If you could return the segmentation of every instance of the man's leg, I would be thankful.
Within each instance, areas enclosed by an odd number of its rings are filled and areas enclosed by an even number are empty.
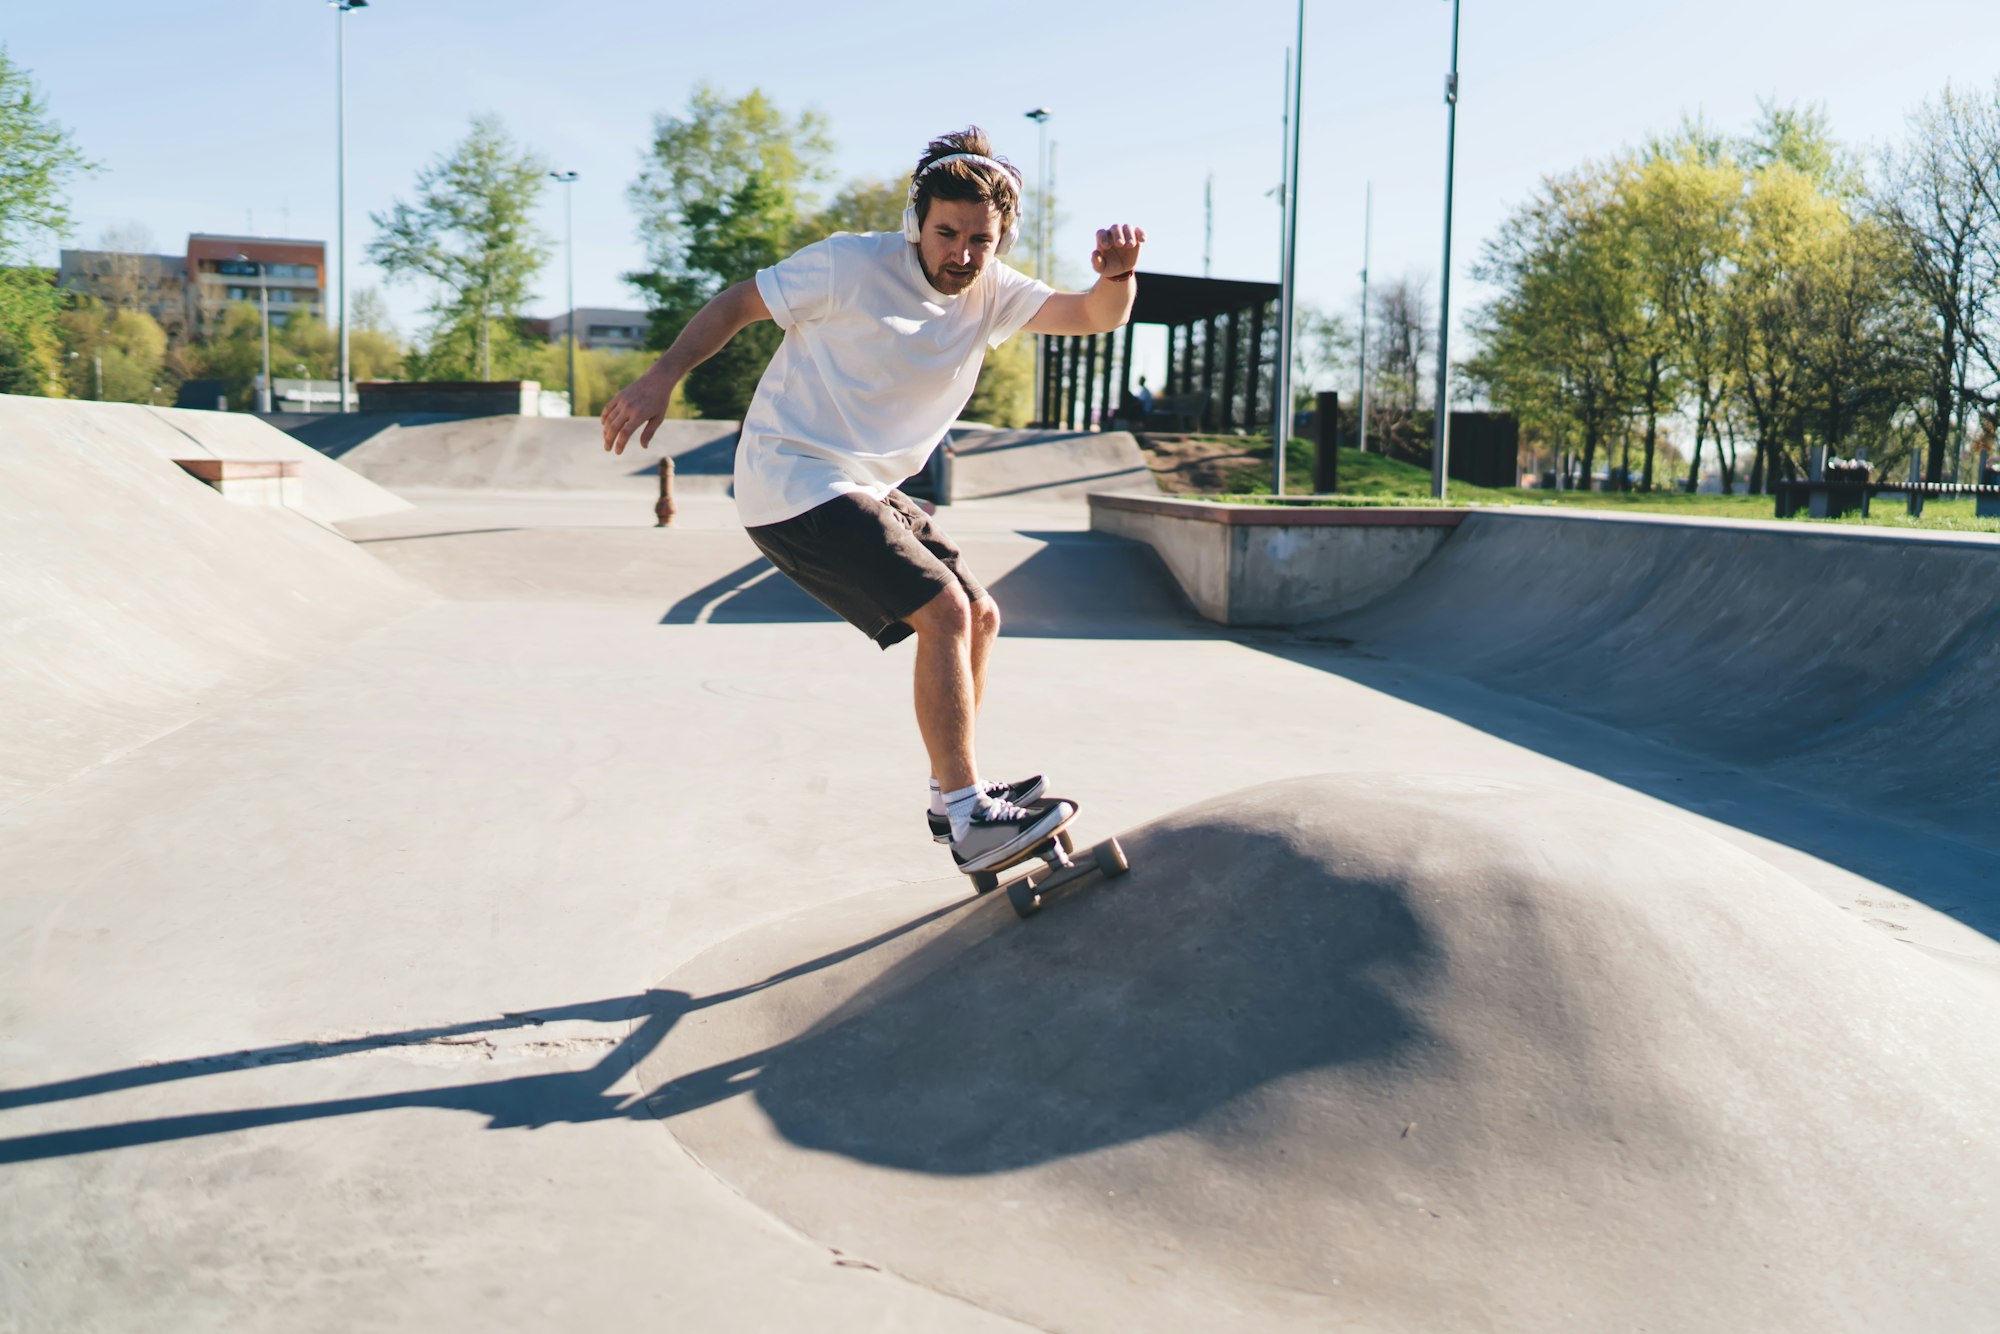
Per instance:
[[[984,650],[975,661],[974,644],[979,642],[974,607],[956,583],[938,593],[928,604],[905,618],[916,634],[915,703],[918,724],[935,775],[945,792],[967,788],[977,780],[974,756],[974,718],[977,706],[979,675],[983,672]],[[992,622],[997,628],[997,611]]]
[[[972,634],[970,654],[974,713],[983,705],[987,664],[991,649],[1000,627],[1001,619],[997,604],[990,594],[983,594],[971,604]]]

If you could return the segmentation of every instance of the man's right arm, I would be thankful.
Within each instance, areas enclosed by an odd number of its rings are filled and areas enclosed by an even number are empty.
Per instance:
[[[707,303],[686,325],[671,347],[638,379],[615,395],[600,416],[605,449],[620,455],[636,430],[641,447],[647,447],[665,416],[674,388],[688,372],[720,351],[741,330],[756,321],[773,318],[753,279],[729,287]]]

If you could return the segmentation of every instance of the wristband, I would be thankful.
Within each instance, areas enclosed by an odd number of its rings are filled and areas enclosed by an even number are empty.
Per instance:
[[[1125,271],[1116,275],[1100,275],[1103,281],[1120,283],[1130,281],[1136,276],[1136,269]]]

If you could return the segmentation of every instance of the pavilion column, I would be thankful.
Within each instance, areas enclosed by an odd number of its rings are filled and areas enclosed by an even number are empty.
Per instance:
[[[1214,421],[1213,397],[1214,393],[1214,362],[1216,323],[1212,315],[1203,320],[1203,331],[1200,380],[1201,384],[1202,404],[1199,421],[1202,431],[1212,430]]]
[[[1240,335],[1240,310],[1234,309],[1228,312],[1226,323],[1226,347],[1223,377],[1224,389],[1220,429],[1225,433],[1232,432],[1236,424],[1235,401],[1238,390],[1238,347]]]
[[[1133,396],[1132,355],[1134,346],[1135,326],[1128,322],[1124,330],[1122,353],[1120,361],[1120,372],[1122,379],[1122,385],[1119,401],[1121,409]]]
[[[1091,334],[1084,341],[1084,373],[1076,379],[1076,406],[1080,407],[1078,430],[1090,430],[1090,400],[1095,397],[1098,384],[1098,336]]]
[[[1117,400],[1115,394],[1114,362],[1118,338],[1114,332],[1108,332],[1103,336],[1104,348],[1102,385],[1099,420],[1107,426],[1117,414]]]
[[[1262,344],[1265,308],[1266,304],[1261,302],[1253,307],[1247,362],[1245,415],[1243,425],[1253,431],[1262,420],[1260,408],[1260,383],[1263,355]]]

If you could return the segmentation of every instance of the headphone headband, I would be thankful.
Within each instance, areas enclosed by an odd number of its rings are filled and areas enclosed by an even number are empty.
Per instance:
[[[1025,192],[1025,180],[1020,170],[1011,164],[985,155],[970,153],[953,153],[938,158],[922,167],[912,177],[903,217],[903,235],[912,244],[918,243],[921,236],[916,211],[920,182],[931,170],[948,162],[963,160],[983,164],[1006,172],[1015,180],[1017,195]],[[1011,249],[1019,235],[1018,199],[1014,219],[999,241],[994,253],[1005,256]]]
[[[1021,172],[1011,164],[985,155],[970,153],[953,153],[938,158],[923,167],[913,176],[910,191],[911,202],[915,201],[921,179],[935,168],[949,162],[961,160],[972,161],[1005,171],[1014,178],[1018,190],[1024,187],[1024,178]]]

